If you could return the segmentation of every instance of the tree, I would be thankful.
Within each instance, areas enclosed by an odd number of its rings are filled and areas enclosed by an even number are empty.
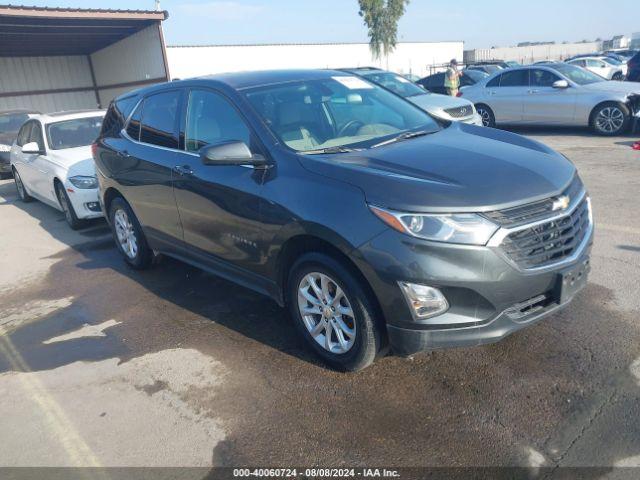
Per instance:
[[[375,59],[379,59],[384,54],[385,56],[392,52],[396,45],[397,41],[397,25],[399,20],[403,15],[409,0],[358,0],[360,9],[359,13],[368,29],[368,33],[370,40],[370,49]]]

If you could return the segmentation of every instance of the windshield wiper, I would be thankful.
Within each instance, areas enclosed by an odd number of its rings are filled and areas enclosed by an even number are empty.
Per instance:
[[[397,136],[374,145],[370,148],[375,148],[397,142],[411,139],[427,135],[435,132],[432,131],[416,131],[414,132],[406,132]]]
[[[347,153],[357,151],[361,151],[361,149],[357,149],[341,146],[334,146],[328,147],[322,149],[312,150],[301,152],[307,154],[328,154]]]

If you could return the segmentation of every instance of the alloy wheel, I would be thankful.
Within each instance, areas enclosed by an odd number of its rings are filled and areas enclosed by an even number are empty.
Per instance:
[[[298,287],[298,308],[304,324],[311,336],[319,345],[330,353],[343,354],[347,352],[353,347],[356,337],[356,323],[354,313],[351,304],[342,288],[332,278],[325,274],[317,272],[312,272],[304,276]]]
[[[117,239],[122,250],[128,258],[135,259],[138,252],[138,243],[134,228],[126,212],[119,208],[114,215],[114,223]]]
[[[596,117],[595,122],[596,127],[601,131],[607,133],[614,133],[620,130],[624,124],[625,120],[624,114],[620,108],[613,106],[606,107],[599,111]]]
[[[491,123],[491,118],[489,113],[486,109],[482,108],[478,108],[477,111],[480,116],[481,116],[482,122],[485,127],[490,125]]]

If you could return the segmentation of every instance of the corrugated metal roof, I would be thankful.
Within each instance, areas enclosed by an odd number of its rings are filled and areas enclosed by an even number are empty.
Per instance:
[[[168,13],[166,10],[162,11],[134,9],[113,9],[107,8],[95,9],[76,7],[78,8],[68,7],[49,7],[6,4],[0,4],[0,14],[6,14],[10,15],[15,14],[28,16],[30,11],[40,17],[42,13],[61,14],[64,16],[71,16],[77,14],[83,17],[91,17],[93,13],[98,18],[104,18],[104,14],[127,15],[138,15],[146,17],[151,16],[157,17],[162,20],[168,18]]]

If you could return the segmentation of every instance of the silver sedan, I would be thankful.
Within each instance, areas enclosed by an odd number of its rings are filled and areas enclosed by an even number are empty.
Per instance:
[[[473,102],[486,127],[498,124],[584,126],[590,126],[596,133],[604,135],[617,135],[627,130],[633,120],[640,118],[640,83],[607,81],[603,78],[585,69],[564,63],[549,63],[549,64],[510,69],[494,75],[462,90],[463,97]]]

